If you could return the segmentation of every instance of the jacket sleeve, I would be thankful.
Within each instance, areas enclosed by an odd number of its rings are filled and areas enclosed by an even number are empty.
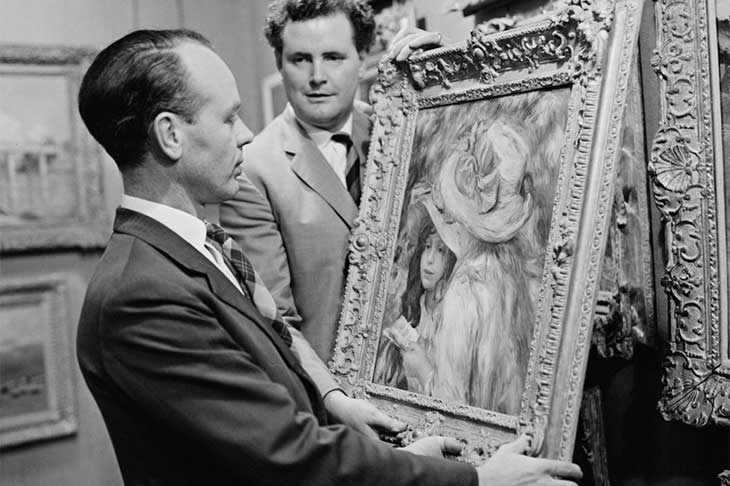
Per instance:
[[[286,249],[277,221],[270,203],[262,188],[258,187],[245,174],[238,178],[240,187],[236,196],[220,205],[220,223],[227,233],[231,235],[242,248],[266,284],[274,299],[280,314],[288,324],[298,327],[302,320],[296,307],[291,288],[291,278]]]
[[[104,323],[101,335],[101,355],[108,374],[120,390],[156,424],[189,442],[198,453],[210,458],[243,484],[357,485],[460,485],[477,484],[476,470],[471,466],[440,459],[419,457],[374,441],[344,426],[320,426],[312,414],[299,410],[285,386],[272,381],[247,347],[249,343],[234,340],[220,323],[214,309],[191,285],[172,286],[148,276],[129,280],[108,294],[100,309],[99,322]]]
[[[323,362],[302,335],[298,328],[302,320],[297,310],[290,284],[291,280],[286,249],[269,201],[259,188],[245,175],[239,179],[240,187],[236,197],[220,205],[220,224],[237,242],[243,249],[270,291],[277,305],[277,309],[285,322],[292,328],[293,346],[304,368],[310,376],[323,396],[339,387]]]

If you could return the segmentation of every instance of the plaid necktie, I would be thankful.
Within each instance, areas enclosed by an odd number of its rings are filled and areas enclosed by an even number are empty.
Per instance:
[[[358,154],[350,136],[346,133],[340,132],[332,135],[332,140],[342,144],[346,147],[346,159],[347,159],[345,171],[346,177],[346,184],[349,192],[354,202],[359,206],[361,193],[360,180],[360,164]]]
[[[291,347],[292,337],[284,322],[280,318],[273,298],[268,290],[239,245],[218,225],[205,221],[207,237],[213,242],[215,247],[220,248],[222,256],[229,264],[242,287],[246,291],[261,314],[271,320],[272,326],[287,345]]]

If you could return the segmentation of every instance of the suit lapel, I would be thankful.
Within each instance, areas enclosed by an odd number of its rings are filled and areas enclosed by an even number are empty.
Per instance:
[[[235,308],[243,314],[266,334],[274,344],[287,364],[299,374],[305,373],[306,379],[310,380],[291,350],[275,331],[268,320],[261,315],[253,302],[245,297],[241,293],[218,268],[178,235],[161,223],[143,214],[123,208],[118,208],[114,228],[114,232],[129,234],[145,241],[156,248],[178,264],[194,272],[205,276],[213,294],[218,298]]]
[[[286,120],[286,125],[289,132],[285,138],[284,151],[291,156],[291,168],[303,182],[322,197],[350,229],[357,214],[358,208],[322,154],[296,120],[292,113],[288,113]]]

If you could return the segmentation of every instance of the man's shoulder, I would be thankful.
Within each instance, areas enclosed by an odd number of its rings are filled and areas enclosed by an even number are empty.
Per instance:
[[[250,150],[265,152],[281,151],[282,147],[281,142],[295,136],[300,136],[294,117],[286,110],[275,118],[256,135],[250,145]]]

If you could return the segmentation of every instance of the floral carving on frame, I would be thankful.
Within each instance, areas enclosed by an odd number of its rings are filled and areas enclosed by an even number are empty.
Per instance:
[[[728,161],[730,130],[730,78],[727,74],[730,61],[730,10],[726,2],[711,0],[660,0],[656,4],[657,44],[651,63],[659,77],[661,107],[660,124],[653,144],[649,170],[653,186],[654,200],[661,215],[664,234],[666,266],[661,282],[669,298],[669,350],[663,364],[663,389],[658,408],[666,419],[674,419],[698,426],[714,423],[730,424],[730,353],[728,347],[728,307],[730,300],[728,285],[728,185]]]
[[[499,446],[523,431],[532,437],[532,454],[568,460],[572,456],[602,259],[613,200],[613,182],[621,145],[621,126],[641,11],[637,1],[569,1],[550,14],[507,31],[490,34],[472,32],[467,41],[420,54],[404,64],[380,63],[378,81],[370,93],[375,112],[371,147],[359,217],[353,230],[346,295],[331,369],[347,392],[367,399],[408,425],[396,440],[402,444],[433,433],[464,439],[466,446],[458,460],[479,464]]]

